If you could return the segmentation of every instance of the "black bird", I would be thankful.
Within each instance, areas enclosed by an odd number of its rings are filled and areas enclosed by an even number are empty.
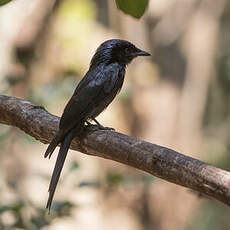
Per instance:
[[[71,98],[67,104],[61,117],[59,125],[59,130],[49,145],[44,156],[50,158],[53,152],[60,142],[60,148],[49,187],[49,196],[46,207],[50,210],[54,194],[69,147],[73,138],[83,130],[85,123],[90,124],[89,121],[91,120],[95,121],[100,128],[104,128],[95,118],[108,106],[119,92],[122,86],[124,80],[126,67],[136,56],[149,56],[150,54],[137,48],[131,43],[127,41],[118,39],[111,39],[102,43],[96,51],[90,63],[89,70],[77,86]]]

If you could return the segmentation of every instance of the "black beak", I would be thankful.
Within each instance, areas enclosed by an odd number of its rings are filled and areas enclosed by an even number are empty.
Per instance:
[[[136,53],[135,52],[136,56],[151,56],[148,52],[138,49]]]

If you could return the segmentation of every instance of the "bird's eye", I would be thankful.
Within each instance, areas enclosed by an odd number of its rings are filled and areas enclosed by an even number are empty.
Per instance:
[[[127,47],[124,49],[125,53],[129,53],[130,51],[131,50]]]

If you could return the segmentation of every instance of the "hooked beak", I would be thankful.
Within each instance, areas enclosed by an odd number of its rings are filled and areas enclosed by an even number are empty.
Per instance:
[[[135,52],[136,56],[151,56],[148,52],[138,49],[136,53]]]

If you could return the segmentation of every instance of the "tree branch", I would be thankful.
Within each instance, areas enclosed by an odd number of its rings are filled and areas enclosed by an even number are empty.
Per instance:
[[[75,138],[71,145],[71,149],[77,150],[86,154],[100,157],[116,161],[144,171],[173,183],[187,187],[212,197],[226,204],[230,205],[230,172],[215,167],[193,158],[189,157],[170,149],[143,141],[123,134],[112,131],[102,130],[94,129],[96,130],[87,129],[84,137],[81,143],[81,148],[79,145],[79,139]],[[29,102],[18,98],[0,95],[0,123],[12,126],[16,126],[29,135],[44,143],[49,143],[58,129],[59,117],[53,115],[49,113],[42,107],[36,106]]]

